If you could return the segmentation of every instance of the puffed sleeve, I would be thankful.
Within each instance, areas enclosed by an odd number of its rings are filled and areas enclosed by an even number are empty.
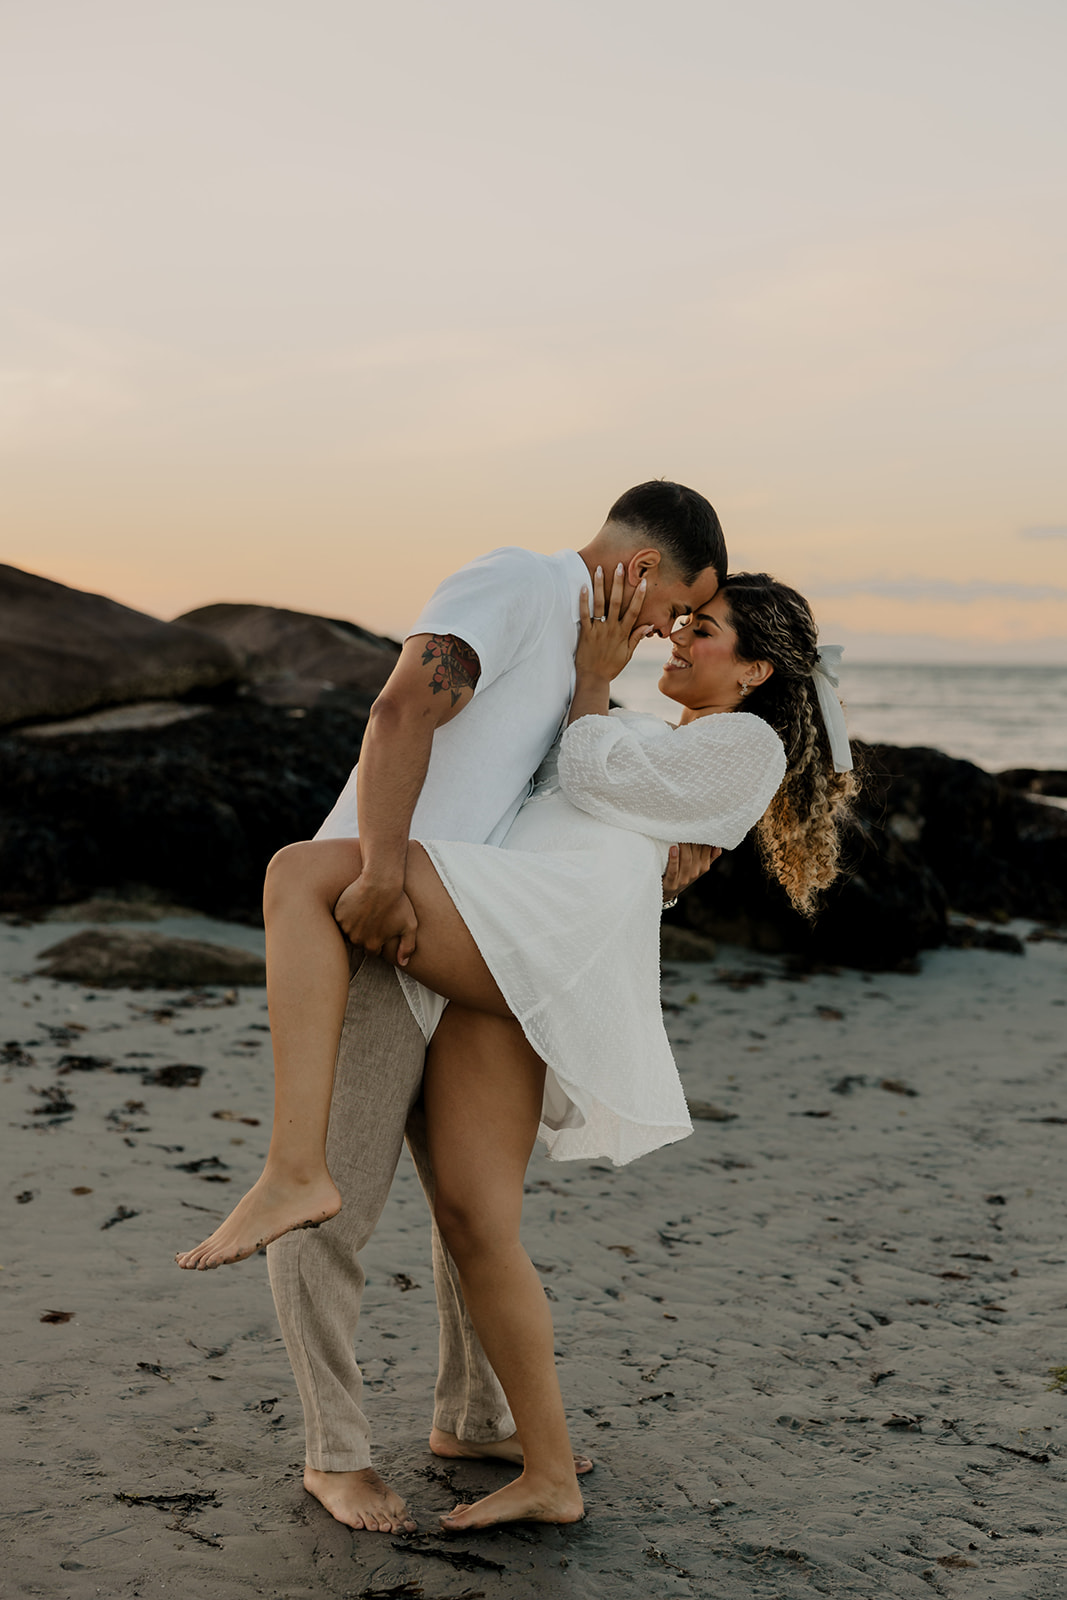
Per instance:
[[[563,733],[559,763],[560,787],[575,806],[604,822],[663,841],[697,843],[734,849],[767,809],[786,771],[782,742],[765,721],[746,712],[706,716],[682,728],[640,726],[614,715],[581,717]]]

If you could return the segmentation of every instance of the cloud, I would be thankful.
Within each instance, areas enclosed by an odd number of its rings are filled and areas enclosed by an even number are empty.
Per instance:
[[[1030,602],[1067,599],[1067,588],[1055,585],[1015,583],[975,579],[963,581],[914,577],[894,579],[872,577],[840,580],[812,580],[807,586],[813,596],[828,597],[870,595],[882,598],[907,601],[936,601],[954,604],[970,604],[991,599]],[[1067,537],[1067,528],[1061,533]]]
[[[847,694],[849,670],[857,663],[902,663],[907,665],[942,663],[993,665],[1044,665],[1067,666],[1067,643],[1062,634],[1049,634],[1026,638],[990,639],[986,633],[979,638],[965,635],[949,636],[934,632],[881,631],[876,628],[857,628],[838,619],[828,618],[821,623],[820,635],[845,645],[845,656],[843,666]]]
[[[1026,527],[1020,530],[1020,537],[1027,539],[1067,539],[1067,525],[1043,525]]]

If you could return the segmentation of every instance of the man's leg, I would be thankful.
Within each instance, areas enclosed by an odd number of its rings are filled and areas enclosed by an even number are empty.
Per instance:
[[[402,1505],[370,1468],[370,1429],[361,1407],[362,1379],[353,1348],[365,1279],[357,1254],[374,1231],[394,1177],[408,1114],[420,1088],[426,1046],[391,968],[376,957],[363,958],[352,980],[336,1070],[327,1143],[327,1161],[342,1198],[341,1212],[315,1230],[294,1231],[275,1241],[267,1251],[271,1285],[280,1324],[304,1409],[308,1473],[304,1481],[336,1517],[347,1524],[391,1531],[406,1525]]]
[[[419,1096],[426,1047],[391,967],[375,957],[364,957],[352,978],[336,1069],[327,1142],[327,1164],[342,1196],[342,1212],[317,1229],[293,1231],[273,1243],[266,1252],[276,1309],[305,1412],[307,1485],[339,1520],[362,1526],[402,1525],[401,1506],[371,1470],[370,1429],[361,1407],[362,1381],[354,1350],[364,1279],[358,1254],[373,1232],[389,1194],[406,1122],[420,1176],[432,1204],[432,1182],[425,1153],[425,1133]],[[435,1425],[474,1442],[507,1441],[515,1429],[502,1393],[467,1317],[456,1271],[434,1227],[434,1262],[440,1325],[440,1368]],[[521,1453],[500,1451],[509,1459],[521,1460]]]

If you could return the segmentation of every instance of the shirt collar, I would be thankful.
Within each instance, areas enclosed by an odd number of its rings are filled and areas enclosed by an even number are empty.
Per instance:
[[[565,574],[572,601],[573,619],[576,623],[580,621],[580,592],[583,587],[587,587],[590,581],[588,569],[578,552],[572,549],[564,549],[556,553],[553,559],[558,561]]]

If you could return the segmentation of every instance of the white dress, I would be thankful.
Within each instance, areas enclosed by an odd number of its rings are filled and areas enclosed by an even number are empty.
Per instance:
[[[785,774],[785,757],[779,738],[763,720],[747,713],[711,715],[676,730],[653,715],[616,710],[605,716],[583,716],[566,729],[540,769],[533,789],[500,847],[449,841],[422,841],[524,1034],[548,1067],[540,1133],[554,1159],[606,1157],[618,1165],[692,1132],[681,1084],[663,1025],[659,989],[661,882],[671,842],[735,847],[765,811]]]

